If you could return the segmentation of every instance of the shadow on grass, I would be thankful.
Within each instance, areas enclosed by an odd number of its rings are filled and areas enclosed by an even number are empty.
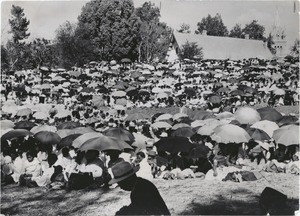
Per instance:
[[[105,203],[114,202],[120,198],[116,197],[108,199],[102,201],[100,197],[105,193],[109,193],[108,189],[83,190],[73,191],[68,192],[64,190],[50,191],[40,188],[21,188],[16,185],[5,188],[4,201],[1,195],[1,214],[8,215],[21,215],[27,214],[29,210],[33,215],[39,214],[38,215],[71,215],[85,208],[90,205],[97,204],[101,205]],[[83,197],[90,192],[95,192],[95,195],[89,198]],[[20,193],[19,192],[23,193],[18,197],[14,195]]]
[[[259,196],[245,189],[234,189],[228,193],[231,197],[227,196],[219,195],[213,200],[208,204],[207,203],[203,204],[196,201],[198,200],[193,200],[193,202],[187,206],[186,210],[179,213],[179,215],[262,215],[263,213],[260,208],[259,203]],[[298,210],[299,206],[298,207],[299,200],[293,199],[288,199],[286,207],[282,209],[279,215],[293,215],[294,211]],[[247,201],[237,200],[239,199],[234,199],[235,195],[239,194],[246,195],[247,197]]]

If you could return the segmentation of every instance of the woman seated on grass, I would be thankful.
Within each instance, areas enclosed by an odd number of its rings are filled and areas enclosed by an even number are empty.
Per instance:
[[[42,171],[40,162],[38,160],[36,157],[36,153],[34,151],[30,151],[26,153],[26,156],[27,160],[25,160],[24,167],[24,173],[22,173],[19,180],[19,184],[20,186],[35,187],[37,186],[36,181],[35,183],[32,179],[32,177],[36,177],[41,176]]]

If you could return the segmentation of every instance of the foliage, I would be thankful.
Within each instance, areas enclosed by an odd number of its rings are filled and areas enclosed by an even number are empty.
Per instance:
[[[291,54],[294,56],[299,57],[299,51],[300,43],[299,39],[296,39],[293,46],[292,46],[291,50]]]
[[[243,32],[240,24],[237,24],[230,30],[229,37],[239,38],[242,38],[243,36]]]
[[[274,44],[273,37],[270,32],[269,35],[267,39],[266,38],[267,46],[273,55],[274,53],[275,55],[276,51],[272,46]]]
[[[78,18],[79,22],[79,29],[85,29],[81,36],[87,40],[91,40],[92,44],[97,48],[97,56],[104,60],[109,60],[114,59],[119,60],[125,57],[132,59],[137,59],[137,46],[139,43],[139,36],[138,36],[140,25],[140,21],[134,12],[134,8],[132,0],[101,0],[103,1],[92,0],[84,6],[80,15]]]
[[[11,31],[8,33],[12,33],[13,41],[14,43],[18,43],[22,40],[28,38],[30,35],[30,33],[27,33],[28,29],[28,26],[30,22],[25,16],[24,11],[24,9],[19,6],[17,6],[13,5],[11,11],[12,19],[9,19],[9,23],[11,28]]]
[[[183,33],[190,33],[191,32],[190,29],[190,25],[183,23],[182,23],[179,30],[177,30],[178,32]]]
[[[228,35],[228,31],[226,26],[224,25],[220,14],[216,13],[215,17],[211,17],[210,13],[206,18],[202,18],[201,22],[199,22],[197,23],[198,29],[197,27],[197,32],[202,33],[203,30],[207,30],[207,35],[218,36],[226,36]]]
[[[266,39],[264,37],[264,33],[265,29],[264,26],[260,25],[257,20],[253,20],[250,24],[247,24],[243,30],[243,31],[245,34],[249,34],[249,38],[252,39],[258,40],[262,40]]]
[[[179,55],[181,59],[186,59],[184,58],[193,59],[196,55],[198,59],[203,56],[202,48],[199,48],[197,44],[198,43],[192,42],[188,42],[188,41],[184,44],[183,44],[180,50]]]
[[[3,71],[7,71],[9,68],[9,55],[7,50],[4,45],[1,45],[1,74]]]
[[[139,18],[141,22],[140,31],[139,30],[140,43],[138,48],[139,52],[139,61],[145,61],[149,62],[155,59],[162,60],[165,56],[168,50],[171,34],[171,30],[166,24],[159,21],[160,13],[159,9],[149,2],[145,2],[142,6],[136,9],[136,14]]]

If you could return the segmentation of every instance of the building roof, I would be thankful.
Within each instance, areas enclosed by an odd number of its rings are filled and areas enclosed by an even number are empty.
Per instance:
[[[174,32],[174,38],[180,48],[187,42],[197,42],[198,46],[203,48],[203,59],[226,59],[239,60],[253,58],[267,59],[271,59],[273,56],[269,49],[265,45],[263,41],[257,40],[245,39],[226,37],[212,36],[197,34],[190,34]]]

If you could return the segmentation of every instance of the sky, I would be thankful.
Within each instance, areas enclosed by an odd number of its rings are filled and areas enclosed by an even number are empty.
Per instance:
[[[277,10],[278,11],[279,23],[285,30],[287,38],[288,44],[293,44],[296,38],[299,38],[299,2],[293,0],[278,1],[246,0],[155,0],[151,0],[156,6],[161,8],[161,21],[165,22],[176,31],[183,22],[190,25],[192,32],[196,30],[198,22],[209,14],[215,16],[217,12],[221,15],[223,22],[227,27],[229,31],[236,24],[241,24],[242,28],[254,20],[258,20],[258,23],[265,27],[265,37],[271,31],[272,27],[275,23]],[[24,9],[25,16],[30,20],[29,31],[31,33],[29,40],[39,37],[43,37],[50,40],[54,39],[56,29],[67,20],[71,22],[76,23],[82,8],[88,1],[87,0],[59,1],[30,1],[26,0],[20,1],[1,1],[1,44],[5,43],[10,38],[8,20],[10,17],[10,11],[13,4],[20,6]],[[133,0],[135,7],[141,6],[146,0]],[[294,3],[296,2],[296,12],[294,12]]]

